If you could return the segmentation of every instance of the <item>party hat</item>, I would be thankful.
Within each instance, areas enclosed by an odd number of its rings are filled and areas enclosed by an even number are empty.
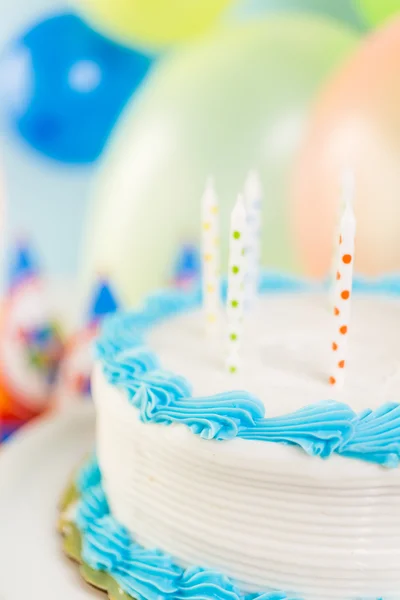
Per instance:
[[[89,308],[88,315],[89,321],[90,323],[99,321],[105,316],[116,311],[119,307],[119,303],[109,281],[105,278],[101,278],[97,283],[94,290],[91,303]]]
[[[185,243],[180,249],[174,266],[173,277],[173,283],[179,286],[194,282],[199,277],[200,271],[200,261],[199,250],[196,245],[189,243]]]
[[[28,240],[19,240],[16,244],[14,249],[11,252],[8,276],[8,285],[10,290],[14,289],[17,286],[23,281],[38,276],[39,270],[37,261],[32,249],[27,241]]]

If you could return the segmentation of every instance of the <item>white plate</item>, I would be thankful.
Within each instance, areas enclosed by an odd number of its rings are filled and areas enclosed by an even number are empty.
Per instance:
[[[94,415],[92,405],[83,405],[70,412],[25,428],[7,445],[0,450],[0,600],[91,600],[106,596],[93,590],[80,578],[77,567],[64,556],[61,547],[61,539],[56,530],[58,500],[72,471],[84,455],[94,447]]]

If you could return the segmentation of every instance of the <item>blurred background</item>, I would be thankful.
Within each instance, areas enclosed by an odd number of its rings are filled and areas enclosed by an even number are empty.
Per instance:
[[[0,22],[0,219],[1,235],[0,286],[0,439],[5,439],[24,423],[44,411],[59,410],[88,398],[92,340],[104,315],[134,305],[146,294],[166,285],[190,286],[199,275],[200,198],[208,175],[213,175],[225,221],[250,169],[258,170],[264,191],[262,264],[266,267],[310,277],[325,277],[329,271],[340,196],[341,173],[351,168],[356,178],[357,270],[371,277],[400,269],[400,0],[182,0],[16,0],[2,3]]]

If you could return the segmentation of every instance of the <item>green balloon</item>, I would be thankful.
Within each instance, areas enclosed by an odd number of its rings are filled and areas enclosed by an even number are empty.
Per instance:
[[[365,31],[365,23],[357,9],[350,0],[249,0],[239,0],[239,2],[234,4],[228,15],[241,19],[258,17],[272,12],[276,13],[284,11],[289,11],[298,13],[320,15],[327,17],[331,17],[360,31]]]
[[[297,270],[287,211],[291,169],[316,92],[329,74],[357,43],[357,35],[336,23],[317,18],[278,16],[225,30],[170,57],[160,64],[122,118],[104,159],[87,227],[87,247],[84,261],[86,281],[89,285],[99,271],[109,273],[123,296],[132,304],[166,283],[181,243],[200,240],[200,200],[208,174],[213,175],[221,206],[221,240],[225,267],[230,212],[250,168],[259,169],[264,188],[262,257],[264,265],[293,272]]]
[[[356,2],[362,15],[363,15],[367,22],[375,26],[379,25],[387,20],[391,17],[400,12],[400,0],[356,0]]]

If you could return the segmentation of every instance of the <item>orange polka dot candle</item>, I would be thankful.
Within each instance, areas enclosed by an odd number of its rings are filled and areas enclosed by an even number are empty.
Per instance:
[[[211,177],[207,182],[205,191],[202,200],[202,269],[203,301],[205,320],[205,326],[207,334],[213,334],[218,330],[220,319],[220,254],[219,221],[219,202]]]
[[[248,226],[247,214],[242,196],[240,194],[231,214],[230,236],[229,243],[228,285],[227,302],[228,342],[228,353],[227,366],[229,372],[234,373],[239,370],[240,360],[240,349],[241,343],[245,300],[246,260],[245,252],[247,240]]]
[[[345,169],[342,174],[341,187],[341,194],[340,203],[335,226],[335,231],[332,242],[331,284],[330,291],[331,302],[334,303],[336,290],[336,281],[338,277],[338,272],[337,268],[339,259],[340,248],[340,244],[337,243],[340,235],[341,221],[344,209],[349,202],[353,202],[355,186],[355,178],[354,171],[350,169]]]
[[[354,256],[356,225],[356,221],[352,204],[352,195],[347,197],[340,223],[336,257],[336,277],[334,281],[334,291],[332,359],[333,364],[329,382],[338,389],[342,388],[344,383],[348,348],[348,336],[351,310]]]

